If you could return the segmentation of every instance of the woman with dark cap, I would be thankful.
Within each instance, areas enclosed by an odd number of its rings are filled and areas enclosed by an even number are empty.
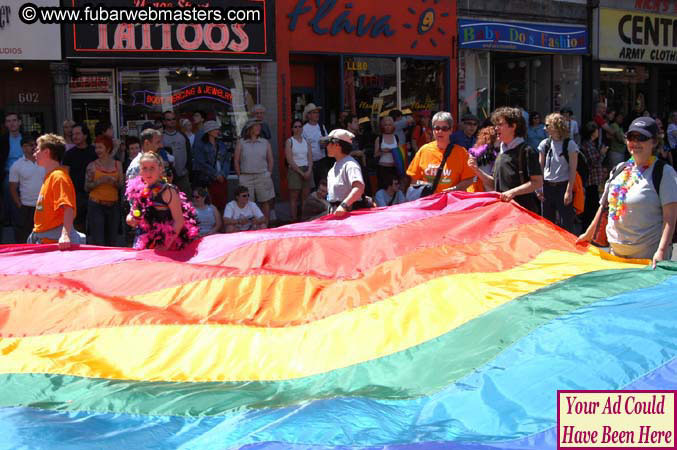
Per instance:
[[[626,134],[627,147],[632,157],[614,168],[606,184],[600,206],[594,219],[585,233],[580,236],[577,242],[588,242],[592,240],[603,214],[608,214],[608,221],[605,230],[613,254],[621,257],[640,259],[651,259],[654,268],[658,261],[671,259],[672,243],[677,215],[677,175],[672,167],[656,158],[653,152],[657,140],[658,128],[655,121],[649,117],[639,117],[633,121]]]

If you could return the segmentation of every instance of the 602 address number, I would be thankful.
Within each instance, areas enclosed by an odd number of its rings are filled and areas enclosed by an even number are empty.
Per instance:
[[[18,94],[18,100],[20,104],[33,103],[39,103],[39,93],[37,92],[23,92]]]

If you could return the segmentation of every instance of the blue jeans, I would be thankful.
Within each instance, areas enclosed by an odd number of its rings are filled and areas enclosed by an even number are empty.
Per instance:
[[[104,246],[116,246],[118,233],[120,217],[120,207],[119,202],[109,206],[88,200],[87,213],[87,226],[88,244]]]

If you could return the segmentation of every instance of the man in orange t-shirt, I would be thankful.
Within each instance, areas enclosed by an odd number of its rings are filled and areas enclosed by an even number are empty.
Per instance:
[[[449,144],[453,123],[453,118],[449,112],[439,112],[434,115],[432,122],[435,140],[421,147],[410,164],[407,173],[414,184],[421,183],[433,184],[438,168],[442,161],[446,149]],[[474,177],[474,172],[467,166],[468,152],[462,147],[455,145],[445,163],[440,181],[435,192],[441,192],[445,190],[465,190],[472,184]]]
[[[60,163],[65,152],[65,140],[60,136],[52,134],[47,134],[38,138],[35,155],[37,164],[45,169],[46,175],[40,191],[36,206],[33,231],[28,239],[28,243],[51,243],[58,242],[60,250],[70,249],[71,244],[78,244],[84,241],[83,237],[73,228],[73,221],[75,217],[76,205],[75,187],[67,171]]]

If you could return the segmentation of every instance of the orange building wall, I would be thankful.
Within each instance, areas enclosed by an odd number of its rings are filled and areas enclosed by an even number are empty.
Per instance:
[[[289,62],[289,52],[299,53],[356,54],[407,56],[450,57],[450,81],[448,102],[456,118],[457,106],[457,31],[456,0],[389,0],[385,2],[365,0],[276,0],[276,58],[278,65],[278,93],[279,143],[288,137],[291,124],[291,70]],[[286,193],[286,172],[284,164],[280,164],[282,187]],[[284,148],[279,156],[284,160]]]

